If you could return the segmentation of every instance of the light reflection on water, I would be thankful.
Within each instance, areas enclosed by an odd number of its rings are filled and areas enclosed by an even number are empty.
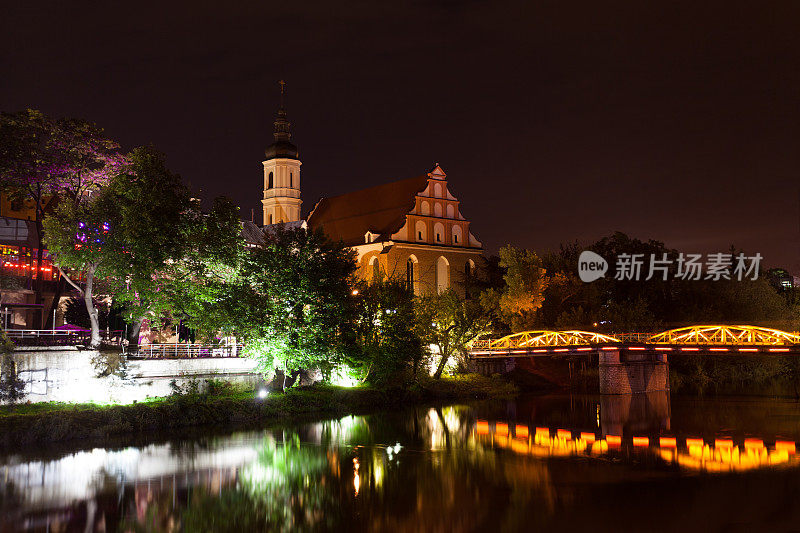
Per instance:
[[[436,408],[418,408],[218,437],[157,442],[141,447],[83,450],[56,456],[22,454],[3,457],[0,467],[4,482],[0,493],[1,531],[87,531],[95,531],[351,530],[422,531],[524,530],[535,527],[591,527],[595,530],[641,529],[660,505],[686,505],[680,520],[668,515],[645,529],[675,530],[716,516],[719,521],[800,520],[797,504],[800,488],[795,442],[800,440],[800,409],[795,402],[758,399],[673,399],[659,394],[630,397],[543,397]],[[597,521],[620,498],[628,502],[623,521]],[[692,519],[692,498],[703,497],[702,513]]]

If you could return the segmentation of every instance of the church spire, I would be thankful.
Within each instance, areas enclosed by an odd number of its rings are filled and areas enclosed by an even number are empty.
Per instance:
[[[279,84],[281,88],[280,105],[274,123],[274,142],[267,148],[265,152],[267,159],[276,158],[290,158],[297,159],[299,155],[297,148],[291,141],[291,135],[290,128],[291,124],[288,120],[284,104],[285,86],[286,84],[284,80],[280,80]]]
[[[276,142],[283,141],[288,142],[291,138],[290,128],[291,124],[287,119],[287,115],[285,110],[284,103],[285,86],[286,84],[284,80],[279,80],[280,88],[280,105],[274,125],[274,138]]]

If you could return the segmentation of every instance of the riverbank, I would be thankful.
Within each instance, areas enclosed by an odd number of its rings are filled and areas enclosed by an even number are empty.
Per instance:
[[[403,389],[380,389],[368,387],[347,388],[323,385],[288,390],[284,393],[273,393],[262,399],[254,391],[228,388],[205,394],[180,394],[129,405],[113,405],[46,403],[0,407],[0,450],[11,451],[33,445],[40,446],[79,440],[97,441],[122,436],[138,436],[177,429],[209,427],[228,430],[249,428],[258,425],[337,417],[352,414],[361,414],[417,404],[451,401],[514,397],[519,391],[516,386],[498,377],[472,375],[425,381]]]

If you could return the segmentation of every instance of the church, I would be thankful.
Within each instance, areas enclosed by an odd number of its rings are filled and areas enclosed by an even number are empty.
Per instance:
[[[301,215],[301,163],[298,149],[291,141],[290,124],[282,102],[274,124],[274,142],[266,148],[263,164],[263,224],[260,228],[253,222],[243,222],[243,233],[248,243],[257,244],[265,231],[277,223],[289,227],[306,227],[314,231],[321,230],[333,241],[341,241],[357,253],[358,275],[366,281],[389,279],[403,281],[418,295],[439,293],[451,287],[463,293],[464,282],[476,273],[482,254],[482,244],[471,232],[470,221],[462,215],[459,201],[450,190],[446,173],[438,163],[427,173],[319,200],[304,220]]]

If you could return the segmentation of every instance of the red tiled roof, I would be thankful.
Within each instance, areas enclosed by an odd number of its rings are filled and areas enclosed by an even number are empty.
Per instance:
[[[324,198],[319,201],[309,216],[308,225],[313,229],[322,229],[330,239],[336,241],[341,240],[348,245],[365,244],[364,236],[367,231],[388,236],[400,229],[405,222],[405,215],[413,209],[415,204],[415,196],[426,188],[428,183],[428,175],[416,177],[389,183],[329,198]]]

